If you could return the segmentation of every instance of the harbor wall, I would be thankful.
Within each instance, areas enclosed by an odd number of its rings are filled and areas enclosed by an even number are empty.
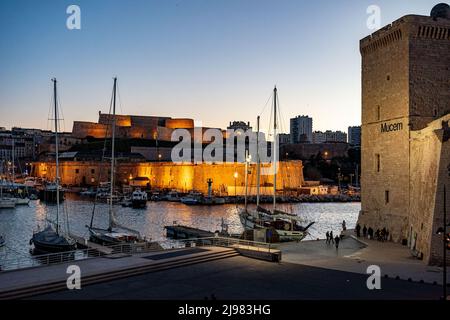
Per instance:
[[[190,163],[178,164],[171,162],[153,162],[131,163],[119,162],[116,167],[116,180],[118,184],[128,184],[134,177],[147,177],[151,188],[166,189],[174,189],[185,192],[195,190],[206,194],[208,190],[208,180],[212,178],[212,189],[215,194],[226,195],[231,191],[230,195],[234,195],[234,186],[239,194],[243,194],[245,183],[245,164],[241,163],[201,164],[194,164]],[[61,184],[69,186],[96,186],[101,182],[109,181],[110,163],[104,162],[61,161],[60,169]],[[303,173],[303,166],[301,161],[281,161],[278,166],[279,170],[277,176],[277,190],[299,189],[304,184]],[[32,174],[37,177],[49,180],[55,179],[55,162],[35,162],[33,166]],[[248,172],[249,186],[249,194],[256,192],[256,164],[250,164]],[[262,189],[273,188],[273,175],[261,175],[261,183]],[[238,174],[235,180],[235,173]]]

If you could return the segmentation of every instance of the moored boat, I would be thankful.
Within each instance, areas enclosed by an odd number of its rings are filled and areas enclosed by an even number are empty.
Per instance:
[[[131,197],[131,204],[133,208],[144,208],[148,205],[147,204],[148,197],[146,192],[141,190],[142,189],[137,188],[136,190],[132,192]]]

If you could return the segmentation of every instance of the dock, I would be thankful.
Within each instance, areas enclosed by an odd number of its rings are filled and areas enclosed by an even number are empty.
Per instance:
[[[72,234],[68,235],[77,242],[77,247],[83,249],[83,248],[88,249],[93,249],[104,255],[109,255],[113,253],[113,249],[108,247],[106,247],[96,243],[94,243],[82,237]]]
[[[216,235],[212,232],[208,231],[190,227],[186,226],[174,225],[172,226],[165,226],[166,232],[168,238],[177,239],[201,238],[204,238],[213,237]]]

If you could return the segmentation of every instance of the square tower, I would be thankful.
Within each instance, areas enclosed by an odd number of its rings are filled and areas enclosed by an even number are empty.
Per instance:
[[[360,41],[360,50],[362,57],[362,117],[361,140],[362,155],[361,194],[362,208],[359,219],[359,224],[376,229],[388,228],[393,241],[407,243],[415,253],[431,262],[431,245],[433,229],[441,203],[436,195],[439,189],[437,183],[441,174],[442,161],[441,150],[449,144],[438,136],[445,131],[445,122],[450,112],[450,20],[446,18],[436,18],[408,14]],[[418,212],[417,200],[413,196],[422,182],[416,180],[419,170],[429,170],[425,178],[431,181],[427,195],[424,199],[428,212]],[[433,151],[415,145],[416,133],[427,129],[432,122],[434,129],[425,131],[430,135],[429,141],[420,143],[436,143],[438,148]],[[421,163],[425,163],[424,158],[429,162],[428,167],[421,167]]]

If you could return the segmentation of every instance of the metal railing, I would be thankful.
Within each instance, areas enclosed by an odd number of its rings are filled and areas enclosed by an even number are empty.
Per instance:
[[[178,249],[189,247],[203,247],[207,246],[226,247],[240,249],[244,249],[261,252],[271,252],[275,249],[273,244],[252,241],[232,238],[218,237],[209,237],[205,238],[200,238],[182,239],[140,243],[130,243],[108,246],[104,246],[101,250],[93,248],[83,249],[79,249],[72,251],[57,253],[38,255],[32,255],[28,257],[23,256],[15,258],[0,260],[0,273],[12,270],[52,265],[76,261],[105,256],[112,254],[135,254]]]

